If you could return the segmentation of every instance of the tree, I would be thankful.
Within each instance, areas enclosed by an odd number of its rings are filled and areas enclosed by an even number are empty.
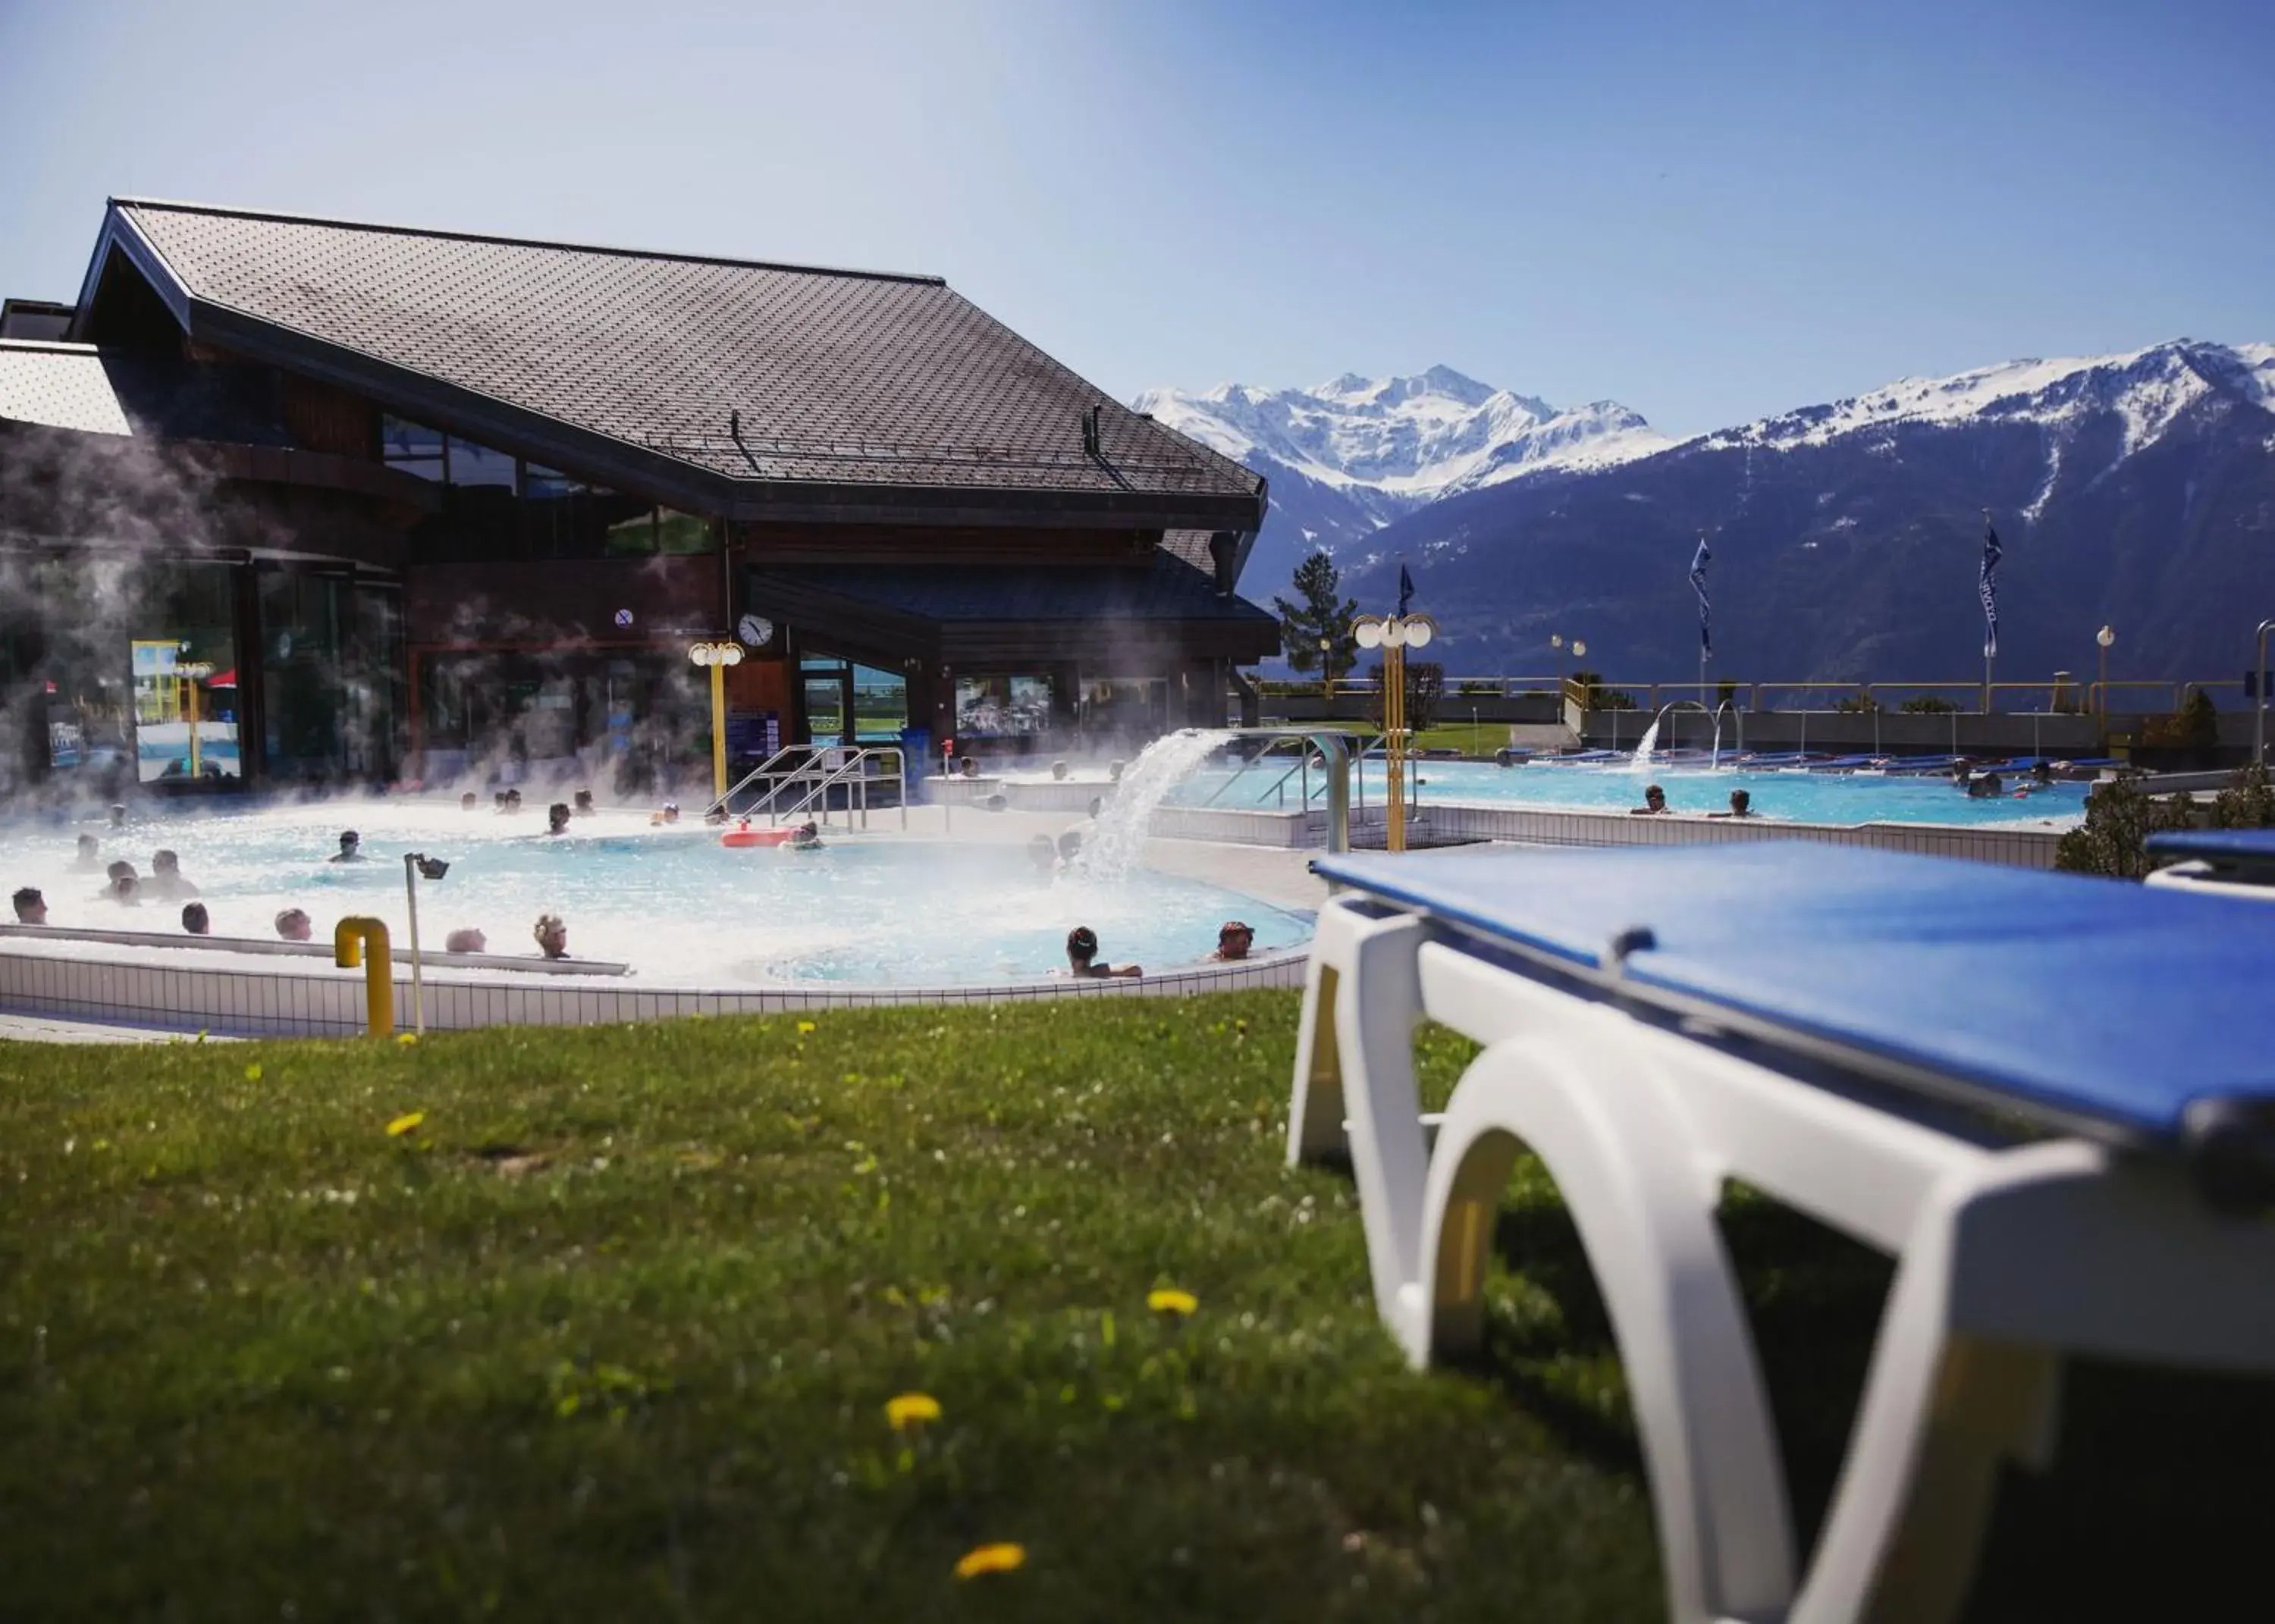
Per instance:
[[[2128,880],[2141,880],[2151,867],[2146,850],[2146,837],[2155,832],[2188,828],[2193,821],[2193,806],[2188,795],[2175,795],[2160,800],[2144,794],[2127,780],[2119,779],[2097,786],[2088,797],[2083,824],[2064,834],[2058,842],[2055,865],[2058,869]]]
[[[1408,730],[1417,734],[1436,726],[1445,689],[1444,666],[1435,661],[1402,661],[1405,692],[1405,721]],[[1383,697],[1387,691],[1382,664],[1371,666],[1369,673],[1376,687],[1368,706],[1367,717],[1376,727],[1383,726]]]
[[[1280,616],[1283,649],[1291,668],[1301,674],[1320,669],[1324,682],[1331,684],[1339,674],[1349,671],[1357,659],[1357,643],[1350,626],[1359,609],[1356,601],[1340,598],[1340,574],[1328,553],[1318,549],[1295,570],[1292,585],[1300,602],[1275,597],[1273,607]]]

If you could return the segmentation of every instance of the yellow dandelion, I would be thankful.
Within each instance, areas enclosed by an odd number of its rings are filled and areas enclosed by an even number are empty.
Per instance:
[[[1151,1291],[1146,1298],[1147,1307],[1153,1311],[1182,1317],[1192,1315],[1198,1307],[1197,1297],[1186,1291],[1172,1288],[1162,1288]]]
[[[1014,1571],[1024,1564],[1026,1554],[1023,1545],[1014,1543],[995,1543],[979,1546],[965,1554],[956,1565],[955,1575],[958,1580],[969,1580],[985,1575]]]
[[[796,1025],[796,1031],[801,1035],[813,1033],[817,1029],[816,1023],[810,1020],[799,1020]]]
[[[245,1068],[244,1075],[246,1081],[256,1082],[261,1080],[263,1074],[263,1067],[258,1063],[252,1063]]]
[[[896,1431],[904,1431],[939,1420],[941,1415],[941,1407],[935,1398],[922,1393],[912,1392],[900,1394],[890,1400],[885,1408],[888,1420]]]
[[[414,1111],[397,1117],[388,1123],[386,1132],[390,1137],[399,1137],[413,1132],[424,1122],[424,1112]]]
[[[405,1046],[415,1046],[419,1039],[416,1031],[407,1031],[397,1034],[396,1040],[398,1044]]]

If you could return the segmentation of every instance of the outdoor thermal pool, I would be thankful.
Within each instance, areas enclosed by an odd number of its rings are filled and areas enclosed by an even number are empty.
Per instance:
[[[294,905],[310,913],[320,941],[349,913],[382,918],[398,947],[409,942],[402,853],[415,850],[450,862],[446,879],[419,886],[421,947],[436,952],[451,929],[480,927],[492,954],[535,955],[532,925],[542,911],[565,918],[573,956],[628,963],[643,982],[719,987],[790,984],[933,986],[1028,980],[1064,967],[1067,931],[1083,924],[1098,933],[1104,961],[1164,971],[1205,960],[1224,920],[1239,918],[1255,927],[1258,956],[1308,941],[1309,919],[1216,886],[1135,867],[1120,878],[1038,872],[1021,846],[825,831],[822,850],[728,850],[700,823],[651,828],[643,814],[602,812],[574,820],[570,835],[548,837],[540,804],[509,816],[438,800],[352,800],[267,809],[137,814],[121,833],[98,821],[16,822],[0,828],[0,891],[30,884],[45,892],[53,925],[178,934],[181,902],[150,895],[130,908],[102,898],[103,873],[72,869],[75,837],[90,831],[102,841],[100,865],[124,857],[148,884],[155,849],[171,848],[212,915],[214,934],[273,939],[275,914]],[[367,861],[330,864],[341,829],[359,831]]]

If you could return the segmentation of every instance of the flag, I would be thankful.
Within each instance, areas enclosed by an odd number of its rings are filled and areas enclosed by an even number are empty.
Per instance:
[[[1702,659],[1711,660],[1712,653],[1711,636],[1711,606],[1704,573],[1712,558],[1706,538],[1702,533],[1689,577],[1697,594],[1699,605]]]
[[[1997,570],[2003,551],[1986,514],[1986,526],[1979,574],[1978,593],[1986,622],[1985,659],[1996,657],[1998,638]]]
[[[1399,596],[1396,614],[1402,617],[1407,614],[1415,589],[1406,566],[1402,563],[1399,578]]]

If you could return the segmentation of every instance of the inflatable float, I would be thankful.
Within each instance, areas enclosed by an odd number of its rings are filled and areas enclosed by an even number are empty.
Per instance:
[[[774,828],[760,830],[740,827],[722,835],[722,845],[732,849],[767,848],[777,847],[790,842],[797,833],[795,829]]]

